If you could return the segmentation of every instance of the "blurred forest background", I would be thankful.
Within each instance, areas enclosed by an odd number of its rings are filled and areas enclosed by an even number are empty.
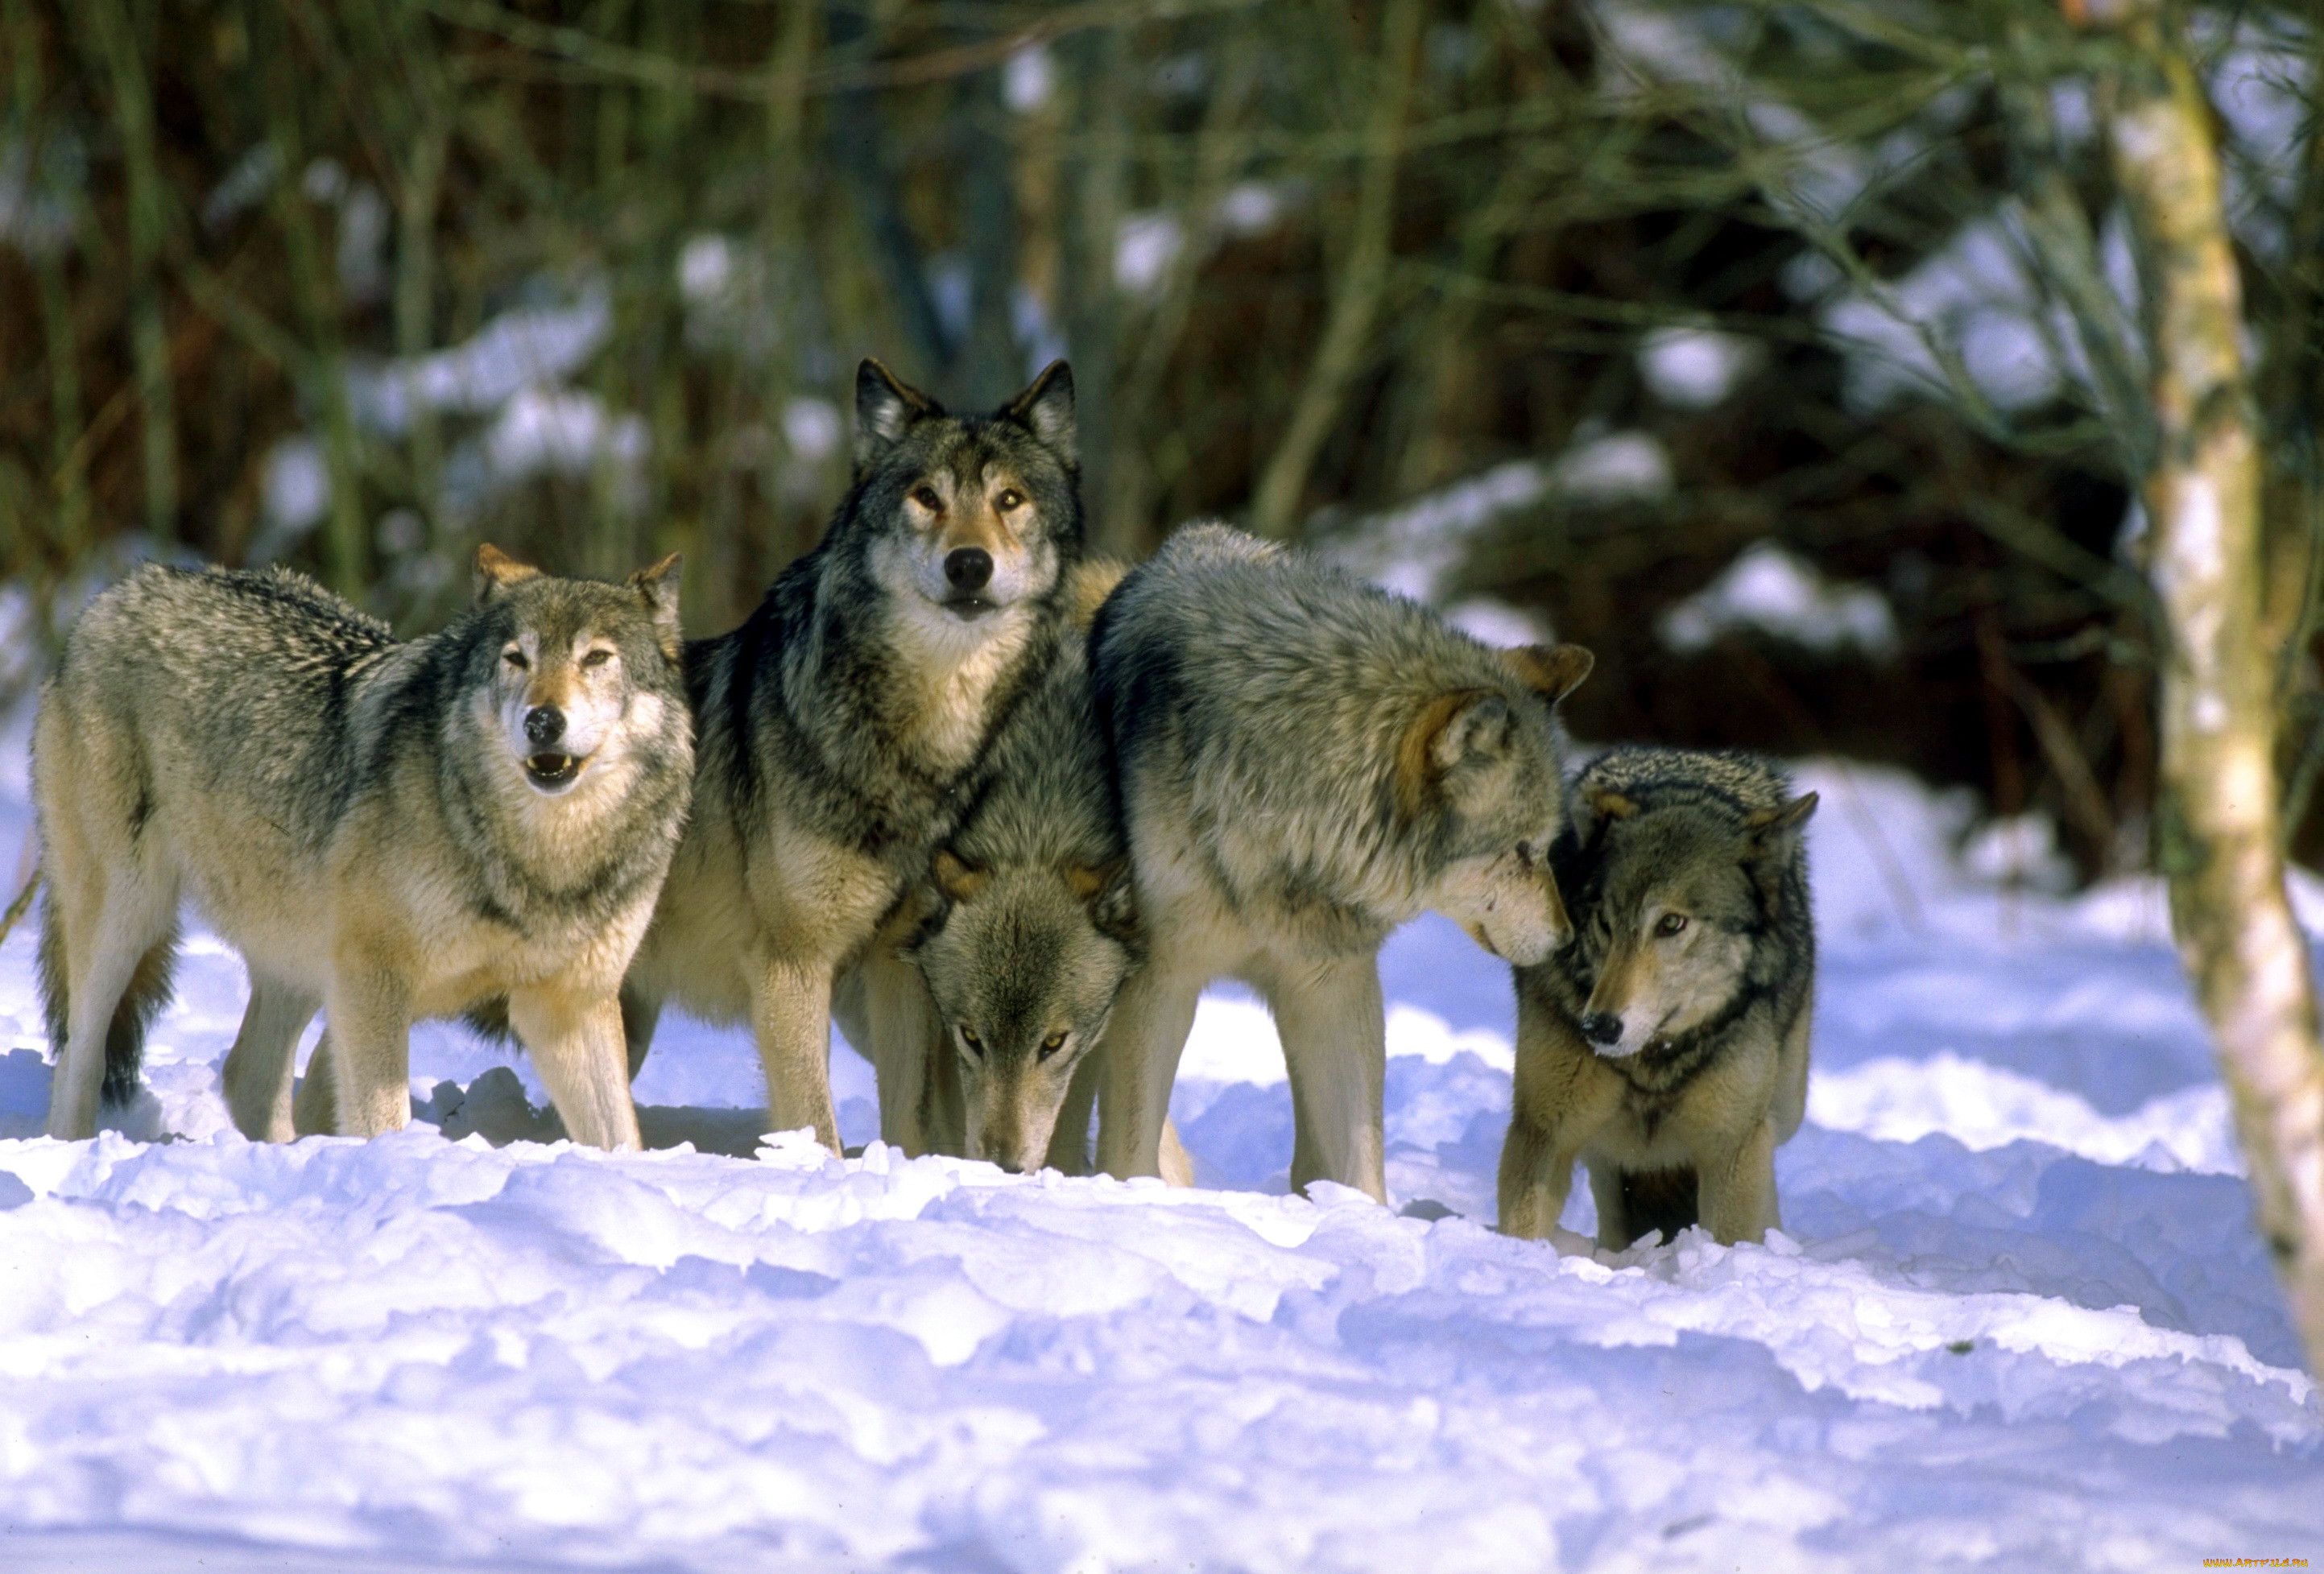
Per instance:
[[[559,569],[612,573],[683,548],[691,631],[729,627],[817,529],[847,483],[848,389],[867,353],[951,402],[991,403],[1059,354],[1075,370],[1094,547],[1130,556],[1204,513],[1313,544],[1501,638],[1551,628],[1600,657],[1570,708],[1576,732],[1885,759],[1977,791],[2015,872],[2052,885],[2145,864],[2155,781],[2154,628],[2134,486],[2153,457],[2137,260],[2108,159],[2109,0],[0,0],[0,702],[88,593],[142,556],[300,564],[410,632],[434,625],[466,594],[466,557],[484,538]],[[2222,4],[2168,13],[2209,96],[2224,158],[2265,461],[2266,614],[2281,663],[2282,773],[2297,851],[2323,853],[2324,702],[2316,672],[2324,191],[2316,10]]]

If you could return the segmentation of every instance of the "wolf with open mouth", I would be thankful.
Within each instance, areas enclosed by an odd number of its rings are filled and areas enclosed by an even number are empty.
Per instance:
[[[34,793],[47,880],[40,970],[56,1062],[48,1126],[55,1137],[93,1136],[104,1102],[123,1103],[136,1091],[144,1028],[168,998],[181,897],[246,959],[253,996],[223,1078],[230,1110],[246,1136],[280,1141],[304,1128],[374,1136],[408,1121],[408,1026],[498,1000],[576,1140],[636,1147],[617,992],[675,849],[693,782],[691,729],[681,677],[675,556],[621,584],[550,577],[484,547],[477,558],[477,601],[441,631],[406,642],[300,574],[146,567],[96,600],[69,636],[34,727]],[[330,1026],[293,1113],[291,1051],[318,1006]]]

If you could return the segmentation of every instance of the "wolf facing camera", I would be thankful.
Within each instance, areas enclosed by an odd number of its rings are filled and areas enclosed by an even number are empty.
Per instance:
[[[788,566],[741,628],[687,647],[687,680],[698,720],[696,808],[623,995],[633,1069],[642,1059],[659,1008],[668,1000],[712,1023],[750,1025],[761,1053],[773,1129],[810,1128],[826,1147],[838,1147],[827,1062],[835,981],[856,968],[878,1041],[899,989],[920,989],[908,966],[877,955],[872,943],[961,817],[993,732],[1051,663],[1065,621],[1064,584],[1083,546],[1072,376],[1061,361],[990,417],[954,416],[869,359],[858,370],[854,479],[818,546]],[[883,1131],[902,1095],[881,1078]],[[863,1045],[882,1070],[902,1052]]]
[[[169,997],[181,897],[245,958],[253,993],[224,1077],[227,1104],[246,1136],[280,1141],[293,1136],[291,1056],[300,1031],[320,1006],[331,1028],[309,1082],[335,1089],[335,1130],[368,1137],[408,1122],[408,1025],[500,997],[573,1137],[601,1146],[639,1146],[624,1063],[617,992],[677,843],[694,771],[681,671],[676,556],[619,584],[549,577],[486,547],[478,553],[476,602],[440,632],[408,641],[295,572],[143,568],[92,603],[69,636],[34,725],[33,791],[48,879],[39,971],[56,1064],[47,1129],[60,1138],[92,1136],[104,1103],[122,1105],[136,1091],[145,1029]]]
[[[1570,829],[1552,855],[1577,929],[1576,943],[1544,962],[1517,970],[1518,1026],[1512,1118],[1499,1174],[1500,1228],[1510,1235],[1544,1239],[1556,1229],[1577,1158],[1587,1166],[1599,1216],[1599,1244],[1612,1250],[1701,1223],[1721,1243],[1759,1239],[1780,1222],[1772,1155],[1797,1130],[1804,1110],[1815,953],[1803,834],[1817,796],[1793,796],[1787,779],[1766,761],[1738,753],[1625,747],[1595,760],[1573,784]]]
[[[1125,580],[1100,612],[1090,646],[1099,708],[1117,759],[1148,961],[1125,984],[1107,1029],[1100,1129],[1101,1164],[1118,1177],[1157,1174],[1169,1093],[1203,986],[1222,974],[1244,979],[1268,1000],[1286,1054],[1295,1110],[1294,1186],[1328,1178],[1385,1200],[1382,1116],[1386,1026],[1376,953],[1393,927],[1431,907],[1456,919],[1488,950],[1519,964],[1543,961],[1570,933],[1546,856],[1563,824],[1559,732],[1552,707],[1588,674],[1591,654],[1573,645],[1497,651],[1449,627],[1434,613],[1309,558],[1217,524],[1185,528]]]

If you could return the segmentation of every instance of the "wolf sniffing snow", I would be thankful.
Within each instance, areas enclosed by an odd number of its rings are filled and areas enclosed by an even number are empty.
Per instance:
[[[690,732],[679,670],[676,557],[619,584],[546,576],[485,547],[478,555],[478,600],[441,632],[407,642],[297,573],[144,568],[94,602],[69,634],[35,722],[32,782],[47,879],[40,969],[56,1064],[47,1129],[60,1138],[93,1136],[102,1099],[123,1102],[137,1087],[144,1029],[168,997],[181,896],[246,959],[253,997],[224,1079],[236,1123],[253,1137],[290,1137],[291,1049],[318,1004],[331,1026],[318,1081],[336,1088],[338,1131],[370,1136],[407,1123],[408,1025],[505,996],[512,1022],[573,1136],[601,1146],[638,1146],[622,1048],[617,990],[676,846],[693,778]]]

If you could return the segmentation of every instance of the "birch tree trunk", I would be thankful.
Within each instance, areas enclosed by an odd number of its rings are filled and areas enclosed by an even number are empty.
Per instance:
[[[2311,1371],[2324,1373],[2324,1058],[2306,944],[2285,897],[2275,765],[2275,658],[2263,628],[2260,464],[2241,336],[2241,286],[2221,205],[2220,168],[2207,101],[2173,26],[2156,0],[2116,0],[2090,12],[2127,46],[2115,81],[2111,138],[2116,180],[2130,211],[2145,296],[2158,448],[2143,492],[2151,527],[2151,573],[2170,631],[2162,673],[2159,855],[2170,882],[2174,935],[2218,1046],[2264,1234],[2275,1258]]]

